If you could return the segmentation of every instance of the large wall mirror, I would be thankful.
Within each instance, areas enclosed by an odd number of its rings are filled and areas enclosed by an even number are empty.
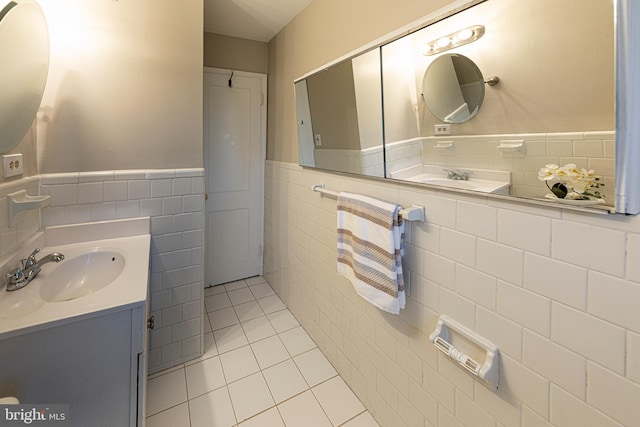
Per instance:
[[[0,1],[0,153],[5,153],[18,144],[32,125],[41,102],[47,78],[49,63],[49,44],[48,29],[42,9],[34,0]]]
[[[453,4],[455,11],[445,18],[432,17],[420,28],[337,64],[296,80],[300,165],[305,166],[481,192],[612,211],[616,198],[616,60],[614,4],[611,0],[487,0]],[[574,182],[566,182],[569,195],[564,199],[550,190],[566,171],[573,175]],[[593,184],[586,193],[575,181],[585,178]],[[474,35],[473,30],[481,27],[483,31]],[[617,206],[616,211],[633,213]]]

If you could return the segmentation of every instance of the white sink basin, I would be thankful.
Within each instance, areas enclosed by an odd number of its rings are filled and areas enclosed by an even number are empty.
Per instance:
[[[419,164],[400,170],[389,173],[391,178],[449,188],[474,191],[478,192],[508,195],[509,191],[511,177],[509,171],[498,171],[475,169],[463,168],[460,170],[469,174],[469,180],[456,180],[447,178],[447,171],[442,166]]]
[[[45,302],[62,302],[80,298],[99,290],[113,282],[123,272],[125,265],[125,257],[119,250],[107,248],[95,248],[86,252],[78,254],[71,259],[67,258],[51,268],[51,270],[47,276],[46,282],[40,289],[40,295]]]
[[[471,190],[485,193],[504,194],[508,194],[509,183],[471,178],[467,180],[459,180],[449,179],[445,177],[437,177],[427,174],[421,174],[407,179],[410,181],[417,182],[444,187],[454,188],[466,190]]]
[[[28,255],[34,248],[40,248],[42,257],[53,252],[62,253],[66,258],[58,263],[45,263],[40,272],[26,287],[9,292],[0,287],[0,339],[49,328],[69,322],[144,305],[148,291],[150,239],[148,217],[128,220],[120,220],[52,227],[27,242],[20,252]],[[16,265],[18,261],[12,261],[11,266]]]

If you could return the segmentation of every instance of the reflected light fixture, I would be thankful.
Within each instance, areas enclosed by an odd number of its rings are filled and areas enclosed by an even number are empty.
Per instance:
[[[478,39],[484,35],[485,31],[485,27],[481,25],[475,25],[460,30],[429,42],[423,54],[429,56],[470,43]]]

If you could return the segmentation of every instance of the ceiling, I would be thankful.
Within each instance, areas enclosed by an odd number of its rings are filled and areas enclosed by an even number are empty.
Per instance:
[[[264,42],[267,42],[311,2],[311,0],[204,0],[204,31],[214,33]]]

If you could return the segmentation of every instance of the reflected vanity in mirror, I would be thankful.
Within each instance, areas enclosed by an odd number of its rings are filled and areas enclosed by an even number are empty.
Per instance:
[[[47,78],[49,63],[49,41],[47,25],[42,10],[34,0],[15,0],[13,1],[0,1],[0,76],[0,153],[7,152],[20,142],[32,125],[41,102]]]
[[[577,169],[595,170],[606,204],[601,209],[612,210],[616,195],[616,100],[614,3],[609,0],[477,0],[464,3],[456,2],[450,15],[427,17],[419,28],[399,30],[364,56],[377,57],[379,68],[370,79],[372,86],[379,79],[382,87],[379,104],[380,118],[371,111],[379,92],[372,88],[368,92],[377,96],[367,101],[368,112],[360,112],[361,104],[355,101],[340,113],[344,117],[334,123],[352,123],[342,127],[345,141],[354,139],[356,132],[360,135],[360,145],[327,145],[336,154],[333,161],[325,162],[325,136],[333,133],[327,128],[316,130],[316,119],[326,127],[327,108],[338,111],[331,99],[341,99],[324,91],[325,99],[316,108],[313,90],[306,91],[313,80],[329,75],[334,67],[327,67],[296,80],[300,165],[435,186],[504,195],[545,203],[553,203],[547,196],[551,191],[539,177],[540,170],[550,164],[575,164]],[[463,30],[483,26],[482,36],[460,44],[454,38]],[[384,153],[383,164],[369,170],[362,165],[376,164],[373,158],[364,161],[367,150]],[[363,142],[363,128],[376,136]],[[361,61],[358,55],[337,65]],[[341,87],[326,80],[323,87]],[[384,150],[376,140],[381,133]],[[452,180],[450,171],[458,172],[452,176],[467,177]],[[492,185],[484,186],[480,181],[490,181]]]

